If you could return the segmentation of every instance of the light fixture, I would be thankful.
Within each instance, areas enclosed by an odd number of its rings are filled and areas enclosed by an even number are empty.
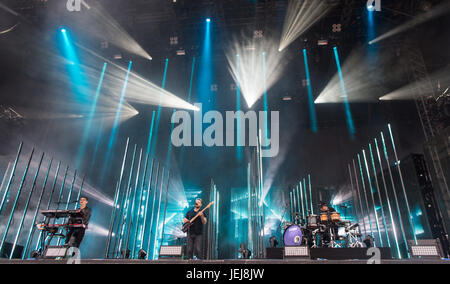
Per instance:
[[[309,248],[306,246],[285,246],[284,249],[284,258],[309,258],[310,256]]]
[[[430,239],[426,239],[424,240],[417,240],[417,244],[412,240],[408,240],[407,243],[408,243],[408,247],[411,257],[416,258],[440,258],[444,257],[440,244],[438,240]]]
[[[208,18],[206,20],[207,23],[210,23],[212,21],[210,20],[212,19]]]
[[[161,246],[160,249],[159,253],[159,257],[182,257],[183,253],[183,246]]]

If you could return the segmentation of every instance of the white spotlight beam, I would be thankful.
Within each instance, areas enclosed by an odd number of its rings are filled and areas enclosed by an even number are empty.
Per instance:
[[[430,75],[429,76],[429,80],[423,80],[419,81],[406,85],[383,96],[378,99],[382,101],[395,100],[412,100],[416,99],[417,93],[424,89],[423,86],[428,85],[426,88],[432,90],[432,86],[429,86],[430,82],[439,82],[442,87],[447,88],[450,84],[450,68],[445,68]],[[427,94],[418,94],[424,96],[431,96],[435,94],[429,93]]]
[[[287,47],[310,28],[330,11],[335,5],[329,1],[319,0],[290,0],[288,5],[287,14],[286,13],[281,40],[279,46],[279,51],[283,50]]]
[[[373,44],[393,36],[399,34],[419,25],[428,21],[446,14],[450,12],[450,1],[444,1],[444,3],[435,7],[429,11],[421,14],[409,21],[404,24],[399,26],[388,32],[370,41],[369,44]]]
[[[264,84],[268,91],[280,78],[286,65],[286,60],[282,53],[278,52],[277,47],[277,43],[271,40],[254,41],[245,39],[239,41],[235,38],[231,44],[226,55],[230,72],[233,78],[237,83],[244,97],[248,107],[251,108],[254,104],[265,93]],[[263,83],[265,79],[266,84]]]
[[[347,101],[352,103],[371,102],[377,102],[379,96],[387,91],[384,85],[385,75],[380,67],[391,63],[394,55],[388,52],[382,52],[377,58],[375,63],[372,59],[373,55],[367,54],[367,50],[363,48],[354,51],[350,54],[341,67],[343,76],[345,82],[347,94]],[[344,103],[344,95],[341,88],[339,75],[337,72],[328,83],[325,88],[315,100],[315,104],[332,103]]]
[[[130,72],[127,88],[126,97],[126,101],[143,104],[154,105],[159,105],[165,107],[198,111],[198,108],[170,92],[161,88],[153,83],[145,79],[139,75],[133,72]],[[112,71],[109,66],[104,79],[103,89],[115,90],[120,89],[123,84],[123,73],[128,71],[127,69],[105,58],[91,50],[79,44],[75,43],[75,45],[92,55],[106,62],[111,66],[116,67]]]
[[[118,47],[132,54],[140,56],[149,60],[153,60],[147,51],[145,51],[142,47],[101,5],[98,1],[90,1],[88,12],[86,13],[87,17],[76,17],[72,20],[78,21],[76,25],[84,28],[85,32],[100,40],[105,40]]]

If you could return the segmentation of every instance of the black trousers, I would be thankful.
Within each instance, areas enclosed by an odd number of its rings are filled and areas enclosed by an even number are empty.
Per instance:
[[[85,228],[69,228],[66,237],[65,244],[70,246],[71,247],[75,247],[79,248],[80,245],[82,240],[83,240],[85,233]]]
[[[203,259],[202,247],[203,243],[202,242],[203,238],[202,234],[194,234],[188,233],[187,238],[187,242],[186,255],[187,259],[193,259],[194,254],[198,259]]]

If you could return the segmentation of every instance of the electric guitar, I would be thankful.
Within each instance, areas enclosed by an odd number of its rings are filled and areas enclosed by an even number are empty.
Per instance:
[[[189,229],[194,221],[198,218],[201,213],[203,213],[203,212],[214,204],[214,200],[213,202],[211,202],[203,209],[196,214],[192,219],[187,222],[183,224],[182,228],[182,232],[186,233]]]

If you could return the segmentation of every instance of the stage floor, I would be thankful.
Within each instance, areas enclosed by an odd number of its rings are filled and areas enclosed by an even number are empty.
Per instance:
[[[240,260],[190,260],[166,259],[151,261],[153,260],[135,260],[113,259],[82,259],[80,264],[154,264],[158,265],[165,264],[190,265],[270,265],[293,264],[366,264],[368,260],[318,260],[304,259],[306,260],[298,259],[295,260],[291,259],[262,259]],[[381,264],[450,264],[450,260],[438,259],[410,259],[406,260],[381,260]],[[0,259],[0,264],[66,264],[68,260],[18,260]]]

